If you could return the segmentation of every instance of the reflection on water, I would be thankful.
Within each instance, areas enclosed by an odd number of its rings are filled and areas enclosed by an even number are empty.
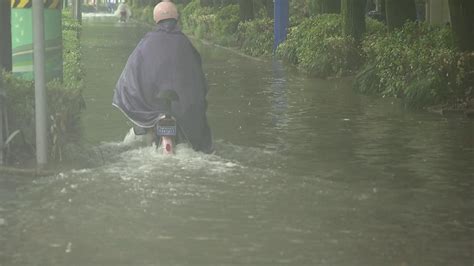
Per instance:
[[[351,79],[323,80],[309,79],[295,73],[275,61],[253,61],[214,47],[196,44],[203,57],[205,70],[210,86],[208,116],[216,141],[217,154],[209,155],[197,153],[185,145],[178,146],[176,157],[165,156],[129,137],[122,141],[129,127],[121,114],[111,106],[112,90],[128,55],[147,29],[131,22],[122,27],[113,20],[88,18],[84,21],[83,45],[87,75],[85,96],[89,107],[85,116],[86,140],[96,146],[89,159],[97,161],[98,167],[73,170],[31,182],[0,178],[0,265],[334,265],[472,265],[474,241],[474,199],[473,194],[474,122],[458,117],[442,117],[404,110],[390,100],[373,99],[354,94],[350,88]]]

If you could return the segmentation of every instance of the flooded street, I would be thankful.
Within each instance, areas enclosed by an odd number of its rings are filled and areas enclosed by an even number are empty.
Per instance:
[[[95,147],[74,170],[34,180],[0,177],[0,265],[398,265],[474,265],[474,121],[459,116],[445,117],[405,109],[391,99],[368,98],[352,92],[350,78],[329,80],[311,79],[276,61],[250,59],[221,48],[194,42],[201,55],[209,85],[208,118],[215,139],[216,153],[212,155],[197,153],[185,145],[178,145],[176,157],[161,156],[151,147],[145,147],[127,134],[130,125],[119,111],[111,105],[114,86],[129,55],[149,27],[134,23],[118,23],[113,17],[84,17],[82,45],[86,76],[84,127],[85,141]]]

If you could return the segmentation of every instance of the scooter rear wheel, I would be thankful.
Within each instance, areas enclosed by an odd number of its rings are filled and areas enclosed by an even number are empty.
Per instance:
[[[173,138],[169,136],[161,136],[161,147],[163,154],[169,155],[174,154],[174,147]]]

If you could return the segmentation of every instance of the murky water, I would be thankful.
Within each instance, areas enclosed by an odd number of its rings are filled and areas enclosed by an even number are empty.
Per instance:
[[[444,117],[405,110],[390,100],[368,98],[352,93],[349,79],[325,80],[309,79],[286,68],[277,62],[253,60],[219,48],[195,43],[201,53],[210,86],[208,114],[218,152],[213,155],[200,154],[181,144],[175,157],[164,157],[130,137],[123,141],[129,127],[121,113],[111,106],[113,88],[128,55],[148,28],[134,23],[117,23],[113,18],[89,18],[84,19],[83,48],[87,74],[85,95],[88,106],[84,121],[86,141],[95,145],[96,149],[89,159],[95,162],[95,167],[83,168],[31,181],[0,177],[0,265],[406,265],[474,265],[474,122],[460,117]]]

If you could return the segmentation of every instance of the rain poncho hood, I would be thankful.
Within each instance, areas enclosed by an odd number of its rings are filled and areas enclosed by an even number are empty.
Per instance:
[[[150,128],[154,126],[163,107],[158,100],[158,94],[165,90],[172,90],[178,95],[179,100],[172,103],[171,113],[176,119],[180,129],[195,150],[206,152],[212,152],[212,139],[206,116],[207,104],[206,98],[207,92],[207,84],[202,69],[200,56],[189,40],[181,31],[175,20],[166,20],[161,22],[150,32],[145,35],[130,56],[116,86],[113,98],[113,105],[117,107],[135,124],[141,127]]]
[[[115,16],[119,17],[122,15],[119,13],[124,12],[126,12],[126,15],[128,19],[132,15],[130,7],[125,3],[120,3],[116,11],[115,12]]]

